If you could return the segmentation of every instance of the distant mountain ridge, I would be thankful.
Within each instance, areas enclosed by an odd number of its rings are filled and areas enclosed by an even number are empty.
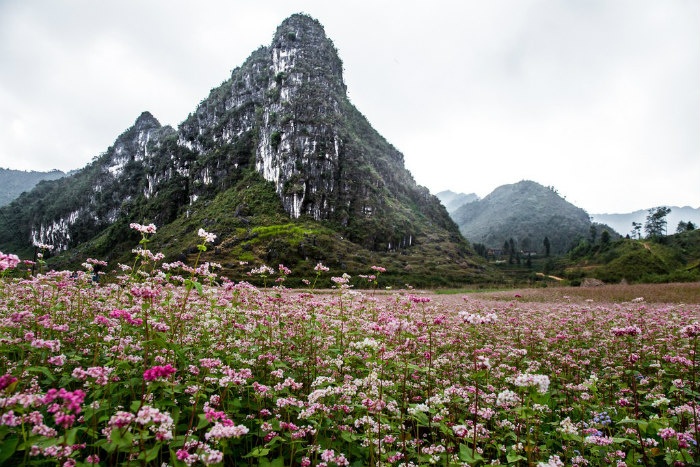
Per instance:
[[[460,228],[463,235],[473,243],[483,243],[492,248],[500,247],[497,238],[510,235],[523,236],[516,232],[522,220],[524,231],[532,231],[533,224],[540,221],[544,224],[554,222],[550,219],[533,214],[546,212],[549,208],[553,214],[563,207],[564,211],[558,213],[567,218],[575,219],[572,225],[579,225],[566,235],[567,240],[560,239],[557,251],[563,252],[575,244],[576,238],[589,239],[591,226],[595,227],[597,235],[606,230],[615,237],[619,235],[623,237],[632,232],[632,222],[644,224],[651,208],[643,209],[628,213],[585,214],[583,210],[567,202],[552,188],[542,186],[533,181],[522,181],[516,184],[499,186],[487,197],[480,199],[474,194],[459,193],[449,190],[442,191],[436,194]],[[700,227],[700,208],[668,206],[672,210],[666,217],[668,234],[675,233],[679,222],[692,222],[696,228]],[[518,209],[524,209],[521,214],[529,213],[528,216],[512,217]],[[506,217],[513,224],[509,227],[505,227],[503,221]],[[556,205],[545,206],[555,199],[552,194],[561,199],[557,200]],[[467,206],[475,201],[480,202],[487,200],[489,202]],[[588,217],[589,222],[585,223],[583,213]],[[529,245],[531,240],[527,240],[524,244]],[[539,235],[547,229],[534,229],[542,231]],[[519,190],[512,191],[517,186]],[[510,191],[505,187],[511,187]]]
[[[544,238],[548,238],[551,254],[565,253],[581,239],[590,236],[591,220],[586,212],[563,199],[553,188],[543,186],[533,181],[524,180],[517,183],[500,186],[484,198],[464,204],[450,213],[461,232],[470,242],[483,244],[489,248],[499,249],[513,238],[515,249],[536,252],[544,252]],[[602,226],[597,230],[601,231],[606,227]]]
[[[624,237],[632,231],[632,223],[637,222],[643,225],[649,213],[647,209],[627,213],[605,214],[592,214],[591,216],[594,222],[600,222],[608,225]],[[686,222],[691,221],[696,227],[700,227],[700,207],[694,208],[687,206],[682,207],[674,206],[668,206],[672,211],[666,216],[667,226],[667,232],[670,234],[675,233],[679,222]]]
[[[438,193],[435,195],[442,203],[446,207],[447,211],[451,214],[461,206],[470,202],[479,200],[479,197],[474,193],[467,194],[463,193],[456,193],[450,190],[446,190]]]
[[[66,173],[58,170],[52,170],[47,172],[37,171],[27,171],[15,170],[7,168],[0,168],[0,207],[8,204],[22,193],[31,190],[40,182],[46,180],[54,180],[66,176]]]

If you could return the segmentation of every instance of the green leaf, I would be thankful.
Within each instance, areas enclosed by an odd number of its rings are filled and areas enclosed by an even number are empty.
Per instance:
[[[76,427],[69,430],[65,433],[66,439],[66,444],[71,445],[76,444],[76,439],[78,432],[80,428]]]
[[[95,447],[100,447],[106,451],[110,454],[114,452],[117,446],[113,443],[110,443],[109,440],[103,438],[96,441],[94,444]]]
[[[200,414],[198,415],[199,421],[196,429],[198,430],[203,428],[209,424],[209,422],[206,418],[206,414]]]
[[[6,439],[3,439],[0,443],[0,464],[4,463],[8,459],[15,453],[16,448],[20,438],[14,437],[10,437]]]
[[[125,449],[129,449],[132,447],[133,437],[132,433],[130,431],[119,429],[115,429],[111,431],[110,437],[111,441],[119,448]]]
[[[429,424],[429,420],[427,415],[423,412],[417,412],[411,416],[418,422],[419,426],[428,426]]]
[[[55,381],[55,376],[45,367],[30,367],[26,369],[26,371],[31,372],[44,374],[51,382]]]
[[[634,440],[626,438],[613,437],[612,440],[613,442],[618,444],[622,444],[626,442],[630,442],[634,443],[637,441],[635,440]]]
[[[156,459],[158,456],[160,452],[160,448],[161,448],[160,444],[157,444],[150,449],[146,451],[146,462],[150,462]]]
[[[283,457],[279,457],[271,461],[267,460],[269,459],[263,458],[259,459],[259,464],[257,464],[261,467],[284,467],[284,459]]]
[[[508,463],[513,463],[517,462],[521,460],[527,460],[527,458],[515,452],[512,452],[512,451],[507,454],[506,458]]]
[[[616,423],[619,424],[638,424],[639,422],[639,421],[634,419],[628,418],[627,417]]]
[[[269,452],[270,450],[266,448],[259,447],[255,447],[247,454],[243,456],[244,458],[257,457],[262,457],[266,456]]]
[[[644,421],[640,420],[638,426],[639,424],[640,431],[644,434],[648,433],[647,432],[647,428],[649,424],[647,421]]]
[[[483,461],[483,457],[479,453],[474,451],[473,449],[464,444],[459,444],[460,451],[458,455],[459,459],[463,461],[471,464],[476,462]]]

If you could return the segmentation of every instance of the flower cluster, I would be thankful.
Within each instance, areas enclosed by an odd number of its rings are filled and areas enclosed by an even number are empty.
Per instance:
[[[346,273],[345,272],[342,276],[338,277],[332,277],[331,280],[334,283],[338,286],[342,288],[344,288],[348,286],[351,276]]]
[[[263,265],[257,268],[253,268],[250,272],[250,274],[265,275],[272,274],[276,273],[274,269],[268,266],[263,264]]]
[[[429,303],[431,300],[431,298],[426,296],[417,296],[412,294],[408,296],[409,300],[414,303]]]
[[[174,374],[177,370],[170,364],[163,366],[154,366],[144,371],[143,375],[144,381],[153,381],[159,378],[167,378]]]
[[[20,262],[20,260],[18,256],[14,254],[5,254],[0,251],[0,271],[17,267]]]
[[[148,405],[143,405],[138,411],[136,415],[132,413],[124,411],[119,411],[112,416],[102,433],[109,438],[114,430],[127,431],[131,432],[134,425],[140,427],[147,428],[150,432],[154,433],[157,440],[162,441],[172,440],[173,436],[174,422],[170,414]]]
[[[629,325],[631,326],[619,327],[614,327],[609,331],[615,336],[634,336],[639,335],[643,332],[640,327],[635,325]]]
[[[465,323],[476,324],[492,324],[497,322],[498,316],[494,313],[481,314],[466,312],[468,311],[460,311],[458,314]]]
[[[109,316],[113,318],[119,318],[123,319],[129,324],[138,326],[142,324],[143,320],[140,318],[134,318],[132,314],[125,310],[116,309],[110,312]],[[139,291],[139,295],[136,296],[140,296],[141,291]]]
[[[153,223],[146,225],[144,225],[136,223],[131,223],[130,228],[135,230],[145,235],[148,234],[155,234],[157,229],[155,225]]]
[[[101,367],[90,367],[85,370],[80,366],[74,369],[71,375],[77,380],[84,381],[89,377],[94,379],[95,384],[102,386],[107,385],[110,381],[110,376],[114,369],[110,367]]]
[[[72,426],[76,419],[76,414],[80,413],[82,409],[81,405],[85,399],[86,393],[81,390],[67,391],[63,388],[59,389],[52,388],[46,393],[41,402],[48,406],[47,411],[54,415],[54,419],[56,424],[66,429]],[[56,401],[60,399],[61,403]]]
[[[696,322],[694,323],[683,327],[680,332],[681,336],[688,338],[694,338],[700,336],[700,324]]]
[[[550,384],[550,380],[547,375],[539,374],[535,374],[523,373],[516,376],[512,381],[515,386],[522,387],[537,387],[539,393],[547,393]]]
[[[215,234],[208,232],[202,228],[200,228],[198,232],[198,236],[203,239],[204,244],[205,243],[213,243],[215,240],[217,236]]]

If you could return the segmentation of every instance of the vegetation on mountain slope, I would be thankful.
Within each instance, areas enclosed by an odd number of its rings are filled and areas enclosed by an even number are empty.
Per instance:
[[[54,170],[46,172],[34,171],[24,171],[0,168],[0,206],[6,205],[23,193],[29,191],[40,182],[44,180],[53,180],[66,176],[64,172],[58,170]]]

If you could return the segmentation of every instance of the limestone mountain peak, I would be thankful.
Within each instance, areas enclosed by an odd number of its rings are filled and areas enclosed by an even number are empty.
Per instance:
[[[133,247],[116,248],[116,244],[129,244],[129,222],[156,223],[163,238],[170,233],[166,253],[183,256],[187,250],[187,232],[202,226],[216,233],[222,244],[213,260],[229,265],[231,275],[241,272],[240,260],[313,267],[318,260],[346,270],[366,266],[365,261],[392,264],[414,282],[416,269],[442,281],[481,274],[472,252],[438,199],[417,184],[403,163],[403,155],[387,142],[349,101],[342,74],[342,61],[320,22],[304,14],[294,14],[279,25],[269,46],[257,49],[176,128],[164,127],[148,112],[143,112],[101,157],[72,177],[72,181],[44,186],[42,193],[25,197],[20,204],[9,207],[15,231],[0,227],[0,249],[20,252],[33,240],[55,245],[57,250],[70,250],[89,241],[94,255],[116,255]],[[51,199],[50,210],[44,200]]]
[[[159,121],[148,111],[143,111],[135,121],[135,126],[137,130],[149,129],[156,128],[160,128],[161,126]]]
[[[327,37],[323,26],[315,19],[305,14],[298,13],[291,16],[282,22],[276,31],[271,46],[271,51],[273,63],[273,71],[278,81],[282,78],[288,78],[300,82],[306,79],[322,76],[344,92],[345,88],[342,75],[342,62],[331,40]]]

